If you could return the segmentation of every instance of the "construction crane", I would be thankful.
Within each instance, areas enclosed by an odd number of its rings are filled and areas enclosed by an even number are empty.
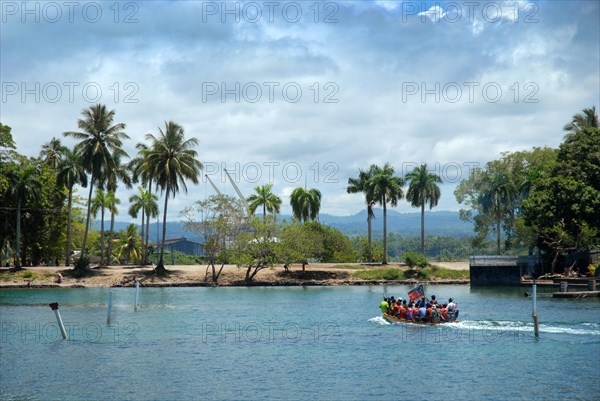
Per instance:
[[[246,199],[243,195],[238,187],[230,175],[227,170],[224,170],[226,175],[231,183],[238,196],[245,207],[247,211],[248,209],[249,211],[249,205]],[[213,188],[218,195],[220,196],[224,195],[221,192],[208,175],[204,175]]]

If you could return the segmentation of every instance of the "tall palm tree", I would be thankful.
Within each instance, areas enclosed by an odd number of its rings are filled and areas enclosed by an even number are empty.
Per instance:
[[[132,261],[135,263],[141,262],[142,254],[140,247],[140,238],[138,234],[137,227],[135,224],[129,224],[126,231],[121,239],[115,240],[115,242],[117,245],[116,249],[117,253],[117,258],[120,260],[125,258],[128,262]]]
[[[360,170],[357,178],[349,178],[348,181],[347,193],[357,193],[362,192],[365,196],[365,201],[367,205],[368,240],[368,249],[367,253],[368,263],[372,260],[371,250],[372,246],[372,221],[375,217],[373,209],[375,202],[373,188],[368,185],[372,175],[372,168],[366,171]]]
[[[58,185],[65,187],[68,191],[68,196],[67,211],[68,215],[67,226],[67,237],[65,253],[65,266],[70,266],[71,238],[72,204],[73,187],[77,184],[87,188],[87,177],[79,156],[75,151],[65,148],[63,152],[63,156],[58,166],[57,179]]]
[[[595,106],[594,106],[590,108],[584,108],[582,112],[574,115],[571,121],[563,127],[563,130],[567,132],[567,137],[586,128],[599,128],[599,120],[598,115],[596,112]]]
[[[480,184],[479,197],[479,201],[482,207],[484,213],[493,213],[496,223],[497,245],[497,254],[501,256],[501,225],[502,217],[506,214],[508,206],[512,203],[517,193],[516,189],[508,174],[500,169],[489,168],[485,173]]]
[[[37,167],[33,166],[29,166],[17,171],[11,171],[8,175],[10,185],[8,189],[8,195],[16,200],[17,205],[16,222],[15,257],[15,268],[21,268],[21,216],[23,207],[28,201],[38,199],[40,193],[42,189],[42,185],[38,178],[39,171]]]
[[[80,141],[76,146],[76,150],[81,156],[83,165],[87,173],[91,175],[89,181],[90,185],[85,230],[80,258],[83,258],[89,230],[91,210],[91,200],[95,182],[103,177],[101,176],[115,167],[114,156],[123,156],[127,157],[127,153],[121,149],[123,139],[129,139],[128,135],[124,132],[125,124],[121,123],[113,124],[115,110],[108,111],[104,105],[97,104],[81,111],[84,118],[78,120],[78,126],[82,131],[78,132],[70,131],[63,134],[68,137],[72,137]]]
[[[60,139],[53,137],[51,141],[43,145],[40,153],[40,157],[44,163],[56,170],[63,155],[67,148],[61,144]]]
[[[280,198],[271,191],[273,184],[265,184],[267,185],[259,186],[255,187],[256,193],[248,197],[249,211],[251,214],[255,214],[256,210],[259,206],[262,206],[263,212],[263,222],[266,222],[266,213],[269,212],[274,214],[279,213],[282,201]]]
[[[138,150],[138,155],[130,161],[129,166],[132,173],[132,181],[135,182],[141,181],[142,185],[147,185],[149,196],[152,196],[152,186],[153,178],[151,172],[144,163],[150,149],[145,143],[139,143],[135,146]],[[159,212],[157,204],[156,207],[151,210],[146,211],[146,209],[142,206],[142,220],[144,220],[144,216],[146,216],[146,228],[145,239],[142,234],[143,251],[143,263],[147,263],[147,253],[149,245],[150,218],[156,218]]]
[[[305,222],[309,220],[315,220],[319,213],[322,195],[320,191],[316,189],[312,189],[308,190],[299,186],[291,193],[290,202],[293,212],[295,218],[301,221]]]
[[[92,200],[91,213],[94,218],[96,218],[99,210],[101,217],[101,225],[100,238],[101,242],[100,257],[100,265],[103,266],[104,264],[104,236],[105,238],[104,231],[105,209],[109,207],[110,205],[108,197],[108,193],[101,188],[97,188],[95,196]]]
[[[425,227],[424,222],[425,204],[428,203],[430,210],[438,204],[441,194],[440,188],[437,184],[442,182],[440,176],[436,174],[428,172],[426,163],[406,174],[405,179],[410,182],[406,195],[406,199],[410,202],[413,207],[421,207],[421,254],[425,256],[425,246],[424,237]]]
[[[111,215],[111,219],[109,233],[109,238],[106,255],[106,265],[109,266],[112,260],[112,245],[114,238],[114,225],[115,217],[118,213],[118,205],[122,202],[115,196],[115,192],[111,191],[106,193],[107,197],[107,208]]]
[[[142,241],[142,262],[146,261],[146,255],[148,244],[144,242],[144,235],[146,231],[149,231],[149,227],[145,223],[145,213],[148,217],[156,217],[158,214],[158,196],[145,190],[141,187],[138,187],[139,193],[132,195],[129,199],[130,204],[129,213],[133,218],[137,218],[139,212],[142,211],[141,235]]]
[[[403,198],[403,188],[404,183],[403,179],[394,175],[394,168],[387,162],[382,168],[375,165],[371,166],[372,175],[368,185],[373,192],[374,198],[376,202],[383,206],[383,243],[384,247],[383,264],[387,264],[387,202],[393,207],[397,206],[399,200]]]
[[[162,274],[166,271],[163,260],[166,231],[166,224],[168,201],[169,196],[175,196],[179,191],[180,184],[187,194],[186,180],[190,180],[195,184],[199,183],[198,176],[203,166],[196,158],[198,153],[193,148],[199,144],[197,138],[185,139],[184,129],[173,121],[165,122],[164,132],[160,127],[158,138],[151,134],[146,134],[146,139],[152,142],[142,169],[148,170],[150,175],[156,182],[158,187],[165,192],[165,198],[163,216],[163,228],[161,248],[159,262],[156,268],[156,272]]]
[[[112,258],[112,248],[114,233],[115,214],[118,214],[118,210],[116,207],[120,202],[119,198],[115,198],[115,193],[117,189],[119,180],[123,183],[127,189],[132,189],[132,179],[129,164],[122,164],[120,156],[118,154],[115,158],[115,166],[104,178],[106,181],[106,187],[110,194],[112,194],[109,199],[111,218],[109,233],[109,240],[107,250],[107,265],[110,265]]]

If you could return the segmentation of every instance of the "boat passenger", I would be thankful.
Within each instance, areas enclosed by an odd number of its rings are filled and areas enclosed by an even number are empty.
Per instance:
[[[427,308],[423,306],[421,306],[418,310],[418,320],[421,321],[426,321]]]
[[[380,308],[381,310],[384,314],[388,312],[389,306],[388,302],[386,297],[384,295],[384,299],[380,304]]]
[[[433,304],[437,304],[436,296],[434,295],[431,296],[430,304],[435,305]]]
[[[449,298],[449,301],[447,305],[447,309],[450,311],[452,311],[457,307],[456,303],[453,302],[453,298]]]

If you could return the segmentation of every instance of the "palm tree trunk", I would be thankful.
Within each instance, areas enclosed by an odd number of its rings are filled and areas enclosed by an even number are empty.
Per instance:
[[[22,201],[19,197],[17,206],[16,229],[16,233],[15,256],[15,268],[21,268],[20,247],[21,239],[21,211]]]
[[[144,262],[145,264],[147,261],[147,255],[149,244],[149,234],[150,230],[149,226],[150,222],[150,213],[146,214],[146,236],[145,240],[146,244],[143,248]],[[152,193],[151,191],[152,187],[152,181],[149,181],[148,186],[148,191],[151,196]]]
[[[142,213],[141,232],[142,252],[142,257],[141,264],[144,265],[145,263],[145,249],[144,245],[145,231],[145,209],[146,208],[142,207]]]
[[[161,248],[159,262],[155,270],[158,272],[165,272],[166,270],[164,266],[163,255],[164,257],[164,245],[166,237],[166,226],[167,212],[167,208],[169,193],[169,188],[167,187],[165,198],[164,210],[163,219],[163,228]]]
[[[88,235],[89,227],[91,212],[91,202],[94,180],[94,174],[92,174],[90,182],[90,187],[88,199],[87,215],[86,220],[86,224],[83,241],[82,245],[82,249],[80,255],[80,259],[84,257],[85,248],[87,240]]]
[[[496,216],[496,220],[497,240],[497,255],[501,255],[501,241],[500,222],[500,216],[498,213]]]
[[[107,247],[106,266],[110,266],[112,258],[112,245],[114,233],[114,210],[111,210],[111,222],[109,234],[109,242]]]
[[[383,199],[383,237],[384,251],[383,260],[382,264],[386,265],[387,263],[387,220],[386,199],[385,194],[384,192]]]
[[[421,253],[424,257],[425,254],[424,249],[424,217],[425,205],[424,200],[421,205]]]
[[[72,209],[72,187],[70,187],[68,194],[68,209],[67,232],[67,240],[65,254],[65,266],[69,267],[70,263],[71,241],[71,231]]]
[[[102,206],[101,209],[101,241],[100,260],[100,266],[104,266],[104,206]]]
[[[263,223],[266,223],[266,205],[267,204],[263,203]]]
[[[372,207],[369,203],[368,208],[368,220],[367,218],[368,226],[368,239],[367,262],[371,262],[372,260]]]

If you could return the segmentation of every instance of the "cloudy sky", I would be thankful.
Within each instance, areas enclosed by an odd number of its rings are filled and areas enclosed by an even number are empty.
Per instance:
[[[499,157],[501,152],[528,149],[534,146],[558,146],[564,136],[560,128],[584,107],[600,106],[600,9],[598,1],[494,1],[490,2],[364,1],[234,2],[166,1],[78,2],[1,2],[0,120],[11,127],[19,152],[34,157],[54,135],[70,146],[75,143],[61,133],[74,130],[82,109],[99,102],[116,111],[116,122],[126,123],[129,137],[123,148],[131,155],[147,133],[153,133],[169,119],[183,125],[187,136],[199,138],[199,154],[207,173],[223,193],[235,195],[223,172],[227,169],[247,197],[256,185],[274,182],[274,191],[284,199],[283,213],[290,213],[288,194],[298,185],[320,189],[323,194],[322,212],[338,215],[353,214],[364,208],[361,195],[346,195],[347,177],[356,176],[359,168],[390,162],[400,176],[424,161],[445,180],[438,210],[458,210],[453,193],[456,183],[474,167]],[[176,219],[180,208],[214,193],[206,180],[170,202],[169,219]],[[128,190],[118,192],[123,203],[120,219],[126,220]],[[403,201],[396,210],[416,211]]]

